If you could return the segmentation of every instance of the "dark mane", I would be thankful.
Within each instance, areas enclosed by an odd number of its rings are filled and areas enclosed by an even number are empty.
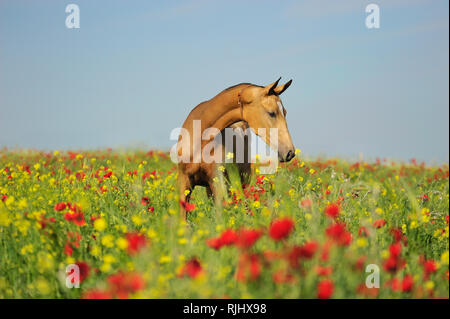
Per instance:
[[[232,89],[241,85],[250,85],[258,87],[263,88],[263,86],[257,85],[250,83],[243,82],[245,83],[240,83],[229,87],[223,90],[224,91],[226,91]]]

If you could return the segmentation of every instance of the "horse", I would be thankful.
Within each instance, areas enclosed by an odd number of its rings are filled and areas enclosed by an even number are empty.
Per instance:
[[[286,117],[287,113],[279,96],[291,85],[292,80],[278,86],[281,76],[278,80],[266,86],[261,86],[249,83],[241,83],[227,88],[209,100],[199,104],[189,113],[182,127],[183,134],[179,134],[176,150],[178,157],[178,185],[180,193],[180,203],[188,203],[194,186],[202,186],[206,187],[208,195],[217,198],[217,190],[213,181],[217,174],[217,164],[223,161],[224,152],[218,152],[218,146],[225,150],[224,131],[229,128],[242,132],[235,135],[236,139],[244,144],[244,151],[237,166],[243,184],[248,181],[251,172],[249,147],[250,143],[250,134],[248,127],[257,135],[261,137],[271,148],[278,152],[278,159],[282,162],[288,162],[295,157],[295,149],[287,126]],[[266,132],[273,128],[277,129],[277,144],[271,134],[260,134],[261,131]],[[184,205],[180,205],[180,214],[186,219],[186,210]],[[212,154],[213,160],[203,158],[206,150],[207,155]],[[196,130],[200,132],[202,139],[196,136]],[[233,155],[236,155],[236,148],[233,143]]]

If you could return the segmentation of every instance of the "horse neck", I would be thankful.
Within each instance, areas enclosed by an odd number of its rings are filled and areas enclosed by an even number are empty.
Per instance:
[[[204,112],[205,116],[202,120],[202,128],[214,127],[221,131],[224,129],[237,122],[243,121],[241,105],[239,103],[239,94],[243,87],[241,85],[234,88],[225,91],[221,93],[212,99]]]

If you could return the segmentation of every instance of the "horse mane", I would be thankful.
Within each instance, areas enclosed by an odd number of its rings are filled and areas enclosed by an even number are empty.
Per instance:
[[[237,87],[241,85],[249,85],[257,87],[263,88],[263,86],[257,85],[251,83],[243,82],[245,83],[240,83],[229,87],[223,90],[222,92],[230,90]]]

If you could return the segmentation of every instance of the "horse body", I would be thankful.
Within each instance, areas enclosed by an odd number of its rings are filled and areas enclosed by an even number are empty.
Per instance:
[[[184,130],[190,134],[186,137],[180,135],[177,145],[177,153],[180,160],[178,166],[178,181],[181,201],[189,201],[191,191],[196,186],[205,186],[209,195],[216,195],[213,180],[217,173],[217,164],[222,163],[224,157],[228,151],[225,146],[225,128],[240,129],[242,133],[235,134],[237,143],[233,143],[232,153],[236,156],[235,144],[242,143],[244,148],[243,158],[237,165],[242,183],[247,183],[250,175],[250,135],[246,128],[249,128],[258,135],[258,128],[277,128],[279,145],[277,149],[281,161],[290,161],[294,156],[294,149],[285,119],[286,111],[282,105],[279,95],[290,85],[291,81],[277,87],[279,80],[272,84],[263,87],[247,83],[242,83],[224,90],[210,100],[201,103],[190,112],[183,125]],[[221,148],[222,152],[213,152],[214,161],[208,162],[202,158],[202,153],[207,145]],[[270,135],[266,134],[263,138],[271,146]],[[196,136],[196,130],[201,132],[201,136]],[[185,211],[181,207],[181,214],[185,216]],[[183,152],[188,149],[188,156]],[[204,134],[210,132],[205,138]],[[213,132],[221,132],[220,135]]]

